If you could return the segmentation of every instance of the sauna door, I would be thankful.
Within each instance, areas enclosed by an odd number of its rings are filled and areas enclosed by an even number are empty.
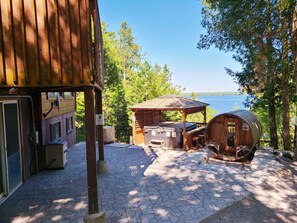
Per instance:
[[[227,146],[230,147],[235,147],[236,130],[236,126],[235,122],[228,121],[227,124]]]

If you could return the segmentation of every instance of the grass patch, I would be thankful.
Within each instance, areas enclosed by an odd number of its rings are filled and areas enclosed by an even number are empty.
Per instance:
[[[78,143],[82,141],[85,141],[85,133],[84,128],[77,128],[76,133],[76,143]]]

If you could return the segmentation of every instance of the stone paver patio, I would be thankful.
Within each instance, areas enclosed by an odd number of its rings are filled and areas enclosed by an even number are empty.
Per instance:
[[[209,163],[202,162],[207,154],[206,152],[196,152],[192,153],[174,150],[153,149],[137,147],[114,143],[105,146],[105,157],[108,162],[108,172],[98,176],[98,185],[100,200],[100,208],[104,209],[106,216],[106,222],[114,223],[133,222],[190,222],[239,222],[263,222],[263,216],[271,222],[297,222],[297,187],[296,166],[286,167],[275,161],[273,156],[259,150],[253,162],[243,168],[238,164],[231,164],[213,161]],[[0,206],[0,223],[13,222],[83,222],[83,217],[87,212],[87,189],[85,143],[80,143],[70,148],[68,155],[70,164],[63,170],[47,170],[33,176]]]

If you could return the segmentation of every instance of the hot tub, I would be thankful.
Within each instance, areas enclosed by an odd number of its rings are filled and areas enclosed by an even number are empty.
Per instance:
[[[161,122],[152,125],[144,126],[144,142],[146,145],[155,146],[161,146],[171,148],[182,148],[183,146],[183,123],[181,122]],[[186,131],[188,131],[192,130],[196,128],[196,123],[191,122],[187,122],[186,125]]]

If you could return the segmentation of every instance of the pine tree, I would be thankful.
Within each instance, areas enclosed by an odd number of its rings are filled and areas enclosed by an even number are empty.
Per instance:
[[[221,50],[234,52],[234,57],[242,66],[242,71],[233,71],[227,68],[227,73],[229,73],[252,98],[250,105],[268,109],[271,145],[276,149],[278,148],[277,131],[277,121],[278,107],[282,107],[282,134],[283,144],[285,149],[290,149],[290,128],[289,124],[290,116],[290,103],[294,103],[292,88],[294,82],[292,72],[292,61],[290,48],[292,44],[290,33],[292,9],[296,9],[296,1],[288,0],[273,1],[269,0],[254,1],[254,0],[239,1],[215,0],[207,0],[203,10],[204,18],[202,24],[207,30],[207,35],[202,35],[198,47],[206,49],[213,45]]]

